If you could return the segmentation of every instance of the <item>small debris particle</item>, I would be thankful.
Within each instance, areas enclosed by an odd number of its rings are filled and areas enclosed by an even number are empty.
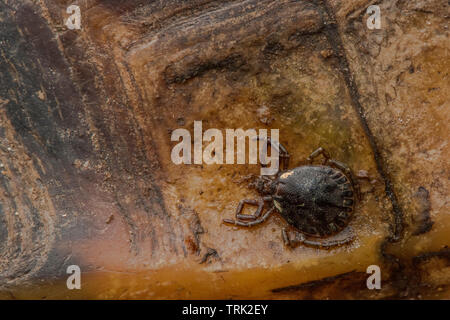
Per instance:
[[[326,59],[332,56],[333,55],[333,51],[330,49],[327,49],[320,51],[321,56]]]
[[[358,175],[358,177],[363,178],[369,178],[368,172],[365,170],[359,170]]]
[[[266,105],[262,105],[261,107],[256,110],[258,119],[261,123],[268,125],[270,125],[274,119],[271,115],[270,110]]]
[[[212,248],[208,248],[207,252],[206,252],[201,261],[200,264],[207,262],[210,257],[213,257],[220,260],[219,254],[218,254],[216,250]]]
[[[41,100],[45,100],[46,96],[44,92],[40,90],[37,92],[38,99],[39,98]]]
[[[110,224],[114,219],[114,215],[111,214],[106,221],[106,224]]]

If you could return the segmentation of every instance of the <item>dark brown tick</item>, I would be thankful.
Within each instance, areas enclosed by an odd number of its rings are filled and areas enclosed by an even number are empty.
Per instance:
[[[290,155],[281,144],[272,143],[269,139],[265,139],[268,145],[278,150],[281,164],[283,169],[271,177],[265,176],[259,176],[255,184],[257,191],[261,194],[261,198],[257,200],[241,200],[236,210],[236,220],[226,219],[222,221],[226,223],[241,226],[250,227],[264,222],[276,209],[294,230],[289,233],[285,227],[282,231],[282,236],[285,244],[291,247],[301,244],[317,247],[328,248],[345,244],[351,242],[354,238],[353,233],[348,225],[353,215],[356,198],[360,197],[359,186],[352,172],[348,166],[341,162],[331,159],[329,153],[320,147],[311,154],[308,158],[309,165],[300,166],[288,171]],[[254,205],[258,207],[253,214],[242,214],[244,204]],[[325,158],[321,165],[313,165],[313,160],[321,155]],[[334,235],[346,229],[346,236],[342,239],[333,239]],[[269,209],[263,214],[265,203],[270,203]]]

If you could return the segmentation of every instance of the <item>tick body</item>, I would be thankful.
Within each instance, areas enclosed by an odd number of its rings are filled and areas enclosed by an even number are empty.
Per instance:
[[[291,227],[291,233],[286,229],[282,229],[282,236],[286,245],[293,247],[301,243],[305,245],[325,248],[329,248],[351,242],[355,238],[348,225],[353,215],[355,201],[359,196],[359,187],[355,182],[354,175],[346,165],[330,158],[329,154],[322,148],[317,149],[308,158],[310,165],[299,166],[293,169],[288,169],[290,156],[285,148],[280,144],[275,145],[267,138],[267,143],[278,150],[283,170],[278,172],[274,177],[260,176],[256,182],[256,189],[261,194],[261,198],[257,200],[241,200],[236,210],[236,220],[224,219],[225,223],[249,227],[263,223],[276,209]],[[257,205],[257,209],[253,215],[241,214],[244,204]],[[319,165],[312,165],[313,160],[320,155],[324,155],[324,162]],[[348,232],[343,239],[331,239],[335,235],[345,230]],[[265,213],[263,213],[267,203],[269,207]]]

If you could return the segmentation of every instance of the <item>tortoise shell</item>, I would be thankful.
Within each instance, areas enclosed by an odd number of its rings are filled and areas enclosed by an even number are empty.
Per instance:
[[[353,186],[350,179],[340,170],[332,167],[316,165],[298,167],[284,172],[276,179],[276,190],[273,198],[274,204],[282,216],[288,223],[307,235],[319,237],[329,236],[340,231],[345,228],[351,219],[355,200]]]

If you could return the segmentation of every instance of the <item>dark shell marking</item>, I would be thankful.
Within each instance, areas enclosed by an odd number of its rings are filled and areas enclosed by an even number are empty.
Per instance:
[[[317,166],[311,165],[298,167],[284,172],[278,177],[276,185],[276,191],[274,197],[274,204],[285,220],[291,225],[308,235],[318,237],[328,236],[337,233],[346,227],[352,217],[354,204],[355,200],[353,187],[350,181],[343,172],[338,169],[326,166]]]

